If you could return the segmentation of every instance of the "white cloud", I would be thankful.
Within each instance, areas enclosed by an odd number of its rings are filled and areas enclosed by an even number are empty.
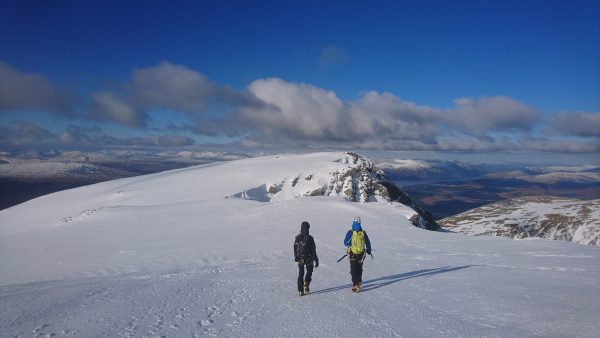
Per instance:
[[[75,96],[68,93],[55,87],[45,76],[35,73],[24,73],[5,63],[0,60],[0,111],[8,111],[26,109],[34,109],[62,116],[72,117],[75,116],[74,107]]]
[[[449,109],[441,109],[419,105],[402,99],[390,93],[366,92],[356,101],[343,101],[333,92],[309,84],[288,82],[277,78],[256,80],[247,87],[251,93],[264,102],[264,106],[240,109],[243,122],[250,124],[264,136],[286,138],[291,142],[310,143],[314,141],[336,143],[353,143],[372,148],[386,147],[390,144],[422,148],[445,147],[450,145],[438,142],[441,137],[467,135],[473,136],[480,142],[495,132],[526,132],[531,130],[539,118],[539,114],[532,108],[515,100],[505,97],[461,98],[456,100],[456,107]],[[475,148],[475,144],[466,146],[461,144],[460,149]]]
[[[501,96],[483,97],[478,99],[468,98],[460,98],[455,101],[456,106],[439,117],[444,119],[444,123],[466,133],[479,136],[491,131],[507,131],[530,130],[540,119],[539,113],[533,108],[511,98]]]
[[[125,145],[129,145],[152,146],[171,147],[190,146],[196,143],[192,138],[176,135],[150,135],[143,137],[134,137],[122,140]]]
[[[32,123],[21,121],[16,121],[8,124],[0,125],[0,145],[8,148],[22,146],[39,146],[48,147],[61,146],[80,147],[84,146],[89,147],[118,146],[149,146],[174,147],[189,146],[195,144],[195,140],[189,137],[177,135],[150,135],[141,137],[119,138],[107,135],[102,129],[96,126],[84,126],[70,125],[63,131],[58,133],[54,133]]]
[[[439,134],[437,114],[436,110],[426,106],[420,106],[411,102],[405,101],[390,93],[385,93],[381,94],[375,91],[371,91],[363,94],[361,98],[357,101],[349,102],[349,118],[350,122],[349,126],[355,138],[361,139],[374,137],[383,139],[402,140],[425,140],[430,141],[434,135]]]
[[[183,65],[177,65],[163,60],[158,66],[143,68],[134,70],[130,80],[123,84],[121,90],[109,92],[97,92],[92,95],[92,103],[90,109],[90,117],[96,120],[108,121],[132,127],[146,127],[150,118],[147,112],[154,109],[165,109],[177,111],[186,114],[196,123],[188,129],[199,134],[216,135],[223,133],[228,135],[239,134],[240,130],[226,116],[239,107],[257,107],[264,104],[253,95],[245,91],[237,91],[227,86],[216,85],[204,75]]]
[[[535,108],[506,96],[470,97],[457,98],[451,108],[438,108],[414,103],[387,92],[365,91],[357,100],[342,100],[335,92],[306,83],[289,82],[278,78],[259,79],[251,82],[245,90],[238,90],[214,83],[204,75],[185,66],[164,61],[155,66],[133,70],[130,80],[111,91],[99,91],[91,95],[87,117],[93,120],[110,122],[136,128],[146,128],[150,119],[148,111],[161,108],[186,114],[187,122],[175,121],[170,125],[175,132],[190,131],[198,135],[235,137],[241,144],[249,146],[300,146],[315,147],[419,150],[519,150],[529,149],[549,151],[553,149],[571,152],[589,151],[597,153],[600,134],[600,113],[573,112],[557,114],[547,121],[543,121]],[[69,102],[43,75],[21,73],[0,61],[0,110],[14,110],[30,107],[66,115]],[[129,141],[151,145],[187,145],[191,139],[175,137],[151,137]],[[48,137],[44,132],[35,134],[34,130],[12,133],[16,139],[33,140]],[[92,139],[104,143],[114,142],[109,137]],[[68,142],[75,138],[70,134],[63,134],[62,138]],[[565,136],[571,140],[556,139],[556,136]],[[539,134],[545,125],[547,134]],[[333,45],[328,54],[335,55]]]
[[[600,112],[595,113],[575,112],[568,113],[562,112],[553,116],[550,123],[553,132],[562,135],[572,135],[584,137],[600,137]]]
[[[134,70],[131,80],[127,86],[133,95],[133,99],[142,109],[164,108],[168,108],[183,112],[197,113],[203,111],[207,108],[209,101],[215,97],[215,92],[217,89],[214,84],[210,82],[206,76],[188,68],[182,65],[176,65],[169,62],[163,61],[158,66]]]
[[[249,91],[266,104],[262,107],[241,107],[241,115],[244,120],[252,123],[254,127],[269,134],[285,134],[297,137],[316,139],[335,138],[339,137],[341,130],[339,130],[344,114],[344,103],[332,92],[307,84],[290,83],[277,78],[255,80],[248,87]]]
[[[112,122],[125,125],[131,127],[138,127],[147,125],[148,115],[125,100],[110,92],[100,92],[92,95],[92,103],[90,107],[90,117],[95,120]]]
[[[52,140],[54,136],[51,132],[32,123],[24,121],[14,121],[4,125],[0,125],[0,145],[9,146],[14,146],[27,144],[44,143]]]

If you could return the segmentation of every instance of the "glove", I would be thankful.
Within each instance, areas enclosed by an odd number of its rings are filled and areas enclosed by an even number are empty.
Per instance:
[[[314,266],[316,269],[319,265],[319,261],[320,260],[316,259],[314,261]]]
[[[304,265],[304,259],[300,259],[296,262],[298,262],[298,265]]]

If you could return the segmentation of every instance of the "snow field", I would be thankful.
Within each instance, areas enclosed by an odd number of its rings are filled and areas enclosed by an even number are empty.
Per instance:
[[[263,202],[225,197],[291,175],[324,167],[323,171],[339,168],[338,154],[315,154],[285,157],[269,157],[187,169],[104,183],[50,195],[0,212],[0,257],[10,257],[0,264],[0,336],[152,337],[209,336],[240,337],[346,337],[350,336],[389,337],[593,337],[599,330],[600,296],[600,256],[598,248],[540,240],[515,241],[508,239],[431,232],[413,227],[407,220],[415,211],[395,203],[351,203],[340,197],[311,197]],[[351,293],[348,261],[335,262],[343,253],[342,240],[355,215],[360,216],[373,244],[374,259],[367,258],[364,268],[362,294]],[[297,266],[293,261],[292,242],[303,220],[310,222],[321,264],[313,273],[312,293],[302,298],[296,295]]]

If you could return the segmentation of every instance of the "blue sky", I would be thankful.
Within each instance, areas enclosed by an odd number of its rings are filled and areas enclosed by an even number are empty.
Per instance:
[[[600,152],[600,3],[596,1],[434,1],[388,2],[308,1],[296,2],[188,1],[3,1],[0,5],[0,118],[3,146],[48,143],[131,144],[130,139],[161,135],[171,135],[169,146],[198,146],[205,142],[236,142],[245,147],[277,145],[407,150],[482,150]]]

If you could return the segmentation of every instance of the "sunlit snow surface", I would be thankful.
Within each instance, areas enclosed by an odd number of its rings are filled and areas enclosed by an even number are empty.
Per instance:
[[[352,164],[345,153],[314,154],[261,157],[113,181],[48,195],[0,212],[0,336],[67,336],[88,337],[197,336],[201,335],[263,337],[309,336],[318,337],[482,337],[525,337],[529,336],[592,337],[600,331],[600,248],[542,240],[518,241],[507,239],[432,232],[416,228],[407,220],[415,211],[399,204],[385,202],[351,203],[343,196],[303,197],[298,194]],[[348,261],[335,262],[343,253],[342,239],[355,215],[360,216],[373,244],[375,258],[365,261],[363,293],[351,293]],[[310,295],[300,298],[295,291],[297,268],[293,261],[292,244],[303,219],[310,222],[321,264],[315,271]],[[264,185],[284,183],[297,177],[301,183],[262,200],[233,197]]]

